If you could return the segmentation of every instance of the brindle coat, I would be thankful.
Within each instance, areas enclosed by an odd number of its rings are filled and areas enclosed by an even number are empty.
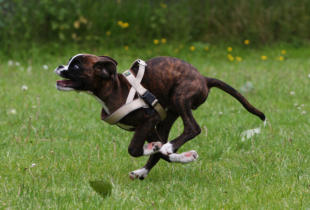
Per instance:
[[[155,95],[161,105],[167,109],[167,116],[165,120],[161,121],[159,115],[151,108],[146,109],[142,108],[129,114],[120,121],[120,123],[135,126],[134,135],[128,148],[129,154],[135,157],[143,156],[143,148],[145,141],[152,142],[156,141],[167,142],[170,130],[173,124],[178,117],[182,118],[184,129],[182,134],[170,142],[173,146],[173,152],[177,152],[182,145],[196,136],[202,131],[192,115],[192,109],[196,109],[200,105],[206,100],[211,87],[218,87],[234,97],[250,112],[265,120],[264,114],[251,105],[240,93],[225,83],[219,80],[202,76],[193,66],[179,59],[170,57],[156,57],[147,61],[147,65],[144,76],[141,83],[145,88]],[[117,74],[116,69],[117,62],[112,58],[105,56],[98,56],[85,54],[76,57],[69,65],[79,65],[79,70],[74,70],[69,66],[68,70],[59,75],[70,80],[70,82],[64,82],[58,81],[59,85],[67,86],[76,90],[81,90],[90,91],[95,95],[105,102],[111,113],[124,104],[131,86],[122,74]],[[144,167],[150,171],[161,158],[169,162],[169,156],[161,153],[152,154]],[[136,75],[138,70],[138,64],[136,63],[131,69]],[[102,117],[107,116],[106,112],[102,109]]]

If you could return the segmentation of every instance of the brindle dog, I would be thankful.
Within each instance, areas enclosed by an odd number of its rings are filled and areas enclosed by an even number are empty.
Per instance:
[[[190,64],[176,58],[168,57],[157,57],[148,60],[144,76],[141,84],[152,93],[155,95],[159,102],[167,111],[167,116],[162,122],[158,113],[152,108],[141,108],[129,114],[119,122],[123,124],[134,126],[134,135],[130,143],[128,150],[129,154],[135,157],[146,155],[150,155],[149,159],[144,167],[129,173],[132,179],[137,178],[144,179],[150,171],[161,158],[170,162],[179,162],[186,163],[197,159],[198,155],[194,150],[178,154],[176,153],[183,144],[197,136],[202,131],[193,116],[192,110],[195,109],[205,101],[211,88],[216,87],[221,89],[235,98],[251,113],[258,116],[261,120],[265,120],[265,115],[260,111],[251,105],[240,93],[230,86],[220,80],[203,76]],[[102,101],[111,113],[112,113],[124,104],[131,86],[122,74],[118,74],[116,70],[117,62],[113,59],[107,56],[98,56],[87,54],[78,54],[72,58],[66,66],[60,66],[54,71],[66,80],[57,81],[57,88],[61,90],[73,90],[90,92]],[[168,142],[169,131],[178,117],[182,118],[184,129],[183,133],[172,141]],[[131,70],[136,76],[138,69],[138,63],[135,63]],[[108,115],[102,108],[102,117]],[[148,144],[144,145],[145,141],[151,142]]]

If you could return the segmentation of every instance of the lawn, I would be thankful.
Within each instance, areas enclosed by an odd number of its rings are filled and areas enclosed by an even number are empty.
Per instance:
[[[262,209],[310,209],[310,93],[310,49],[306,47],[298,47],[279,44],[271,47],[257,48],[246,46],[232,47],[232,52],[227,52],[227,46],[211,46],[207,49],[197,43],[194,47],[166,45],[145,49],[120,48],[116,49],[68,49],[58,53],[45,52],[43,48],[28,50],[28,54],[0,60],[0,186],[0,209],[100,209],[234,209],[247,208]],[[196,150],[200,156],[197,161],[186,165],[172,164],[162,161],[155,167],[144,181],[129,179],[128,173],[143,166],[148,157],[136,158],[130,157],[127,150],[132,134],[115,126],[111,126],[100,120],[101,105],[92,97],[83,93],[56,91],[55,82],[58,78],[52,71],[57,65],[66,63],[70,57],[81,51],[112,56],[119,62],[118,71],[122,72],[127,69],[136,58],[146,59],[158,55],[168,55],[181,58],[194,65],[204,75],[221,79],[237,89],[242,90],[247,99],[255,106],[264,112],[268,120],[266,128],[256,116],[250,114],[233,98],[219,89],[213,88],[207,101],[193,113],[203,132],[197,137],[183,146],[181,151]],[[89,185],[90,180],[109,180],[113,187],[111,195],[103,199]],[[243,131],[261,126],[261,133],[243,141],[240,135]],[[168,139],[172,139],[182,132],[182,122],[178,119]]]

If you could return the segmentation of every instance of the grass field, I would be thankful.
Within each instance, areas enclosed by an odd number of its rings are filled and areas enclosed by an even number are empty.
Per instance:
[[[30,58],[14,59],[2,59],[0,65],[0,209],[148,209],[284,209],[306,209],[310,208],[310,77],[310,49],[306,47],[298,48],[287,45],[276,45],[272,47],[256,49],[250,47],[233,47],[230,53],[234,60],[230,61],[227,56],[227,46],[209,46],[208,52],[200,46],[193,48],[168,45],[147,50],[121,49],[81,50],[97,54],[112,55],[119,63],[119,72],[126,70],[136,58],[146,59],[158,55],[169,55],[181,58],[193,64],[202,74],[221,79],[239,90],[245,89],[244,84],[251,82],[251,87],[244,94],[250,102],[266,114],[269,124],[264,128],[260,120],[246,111],[237,101],[223,91],[213,88],[207,101],[194,114],[202,129],[202,133],[183,147],[181,151],[196,150],[200,156],[197,161],[186,165],[166,163],[162,161],[155,167],[144,181],[130,180],[127,173],[143,166],[148,157],[136,158],[129,157],[127,150],[132,134],[114,126],[110,126],[100,120],[101,105],[91,96],[81,93],[67,93],[56,91],[55,82],[58,78],[53,72],[54,68],[60,64],[66,63],[71,56],[79,52],[78,49],[62,51],[58,54],[46,53],[42,50],[28,50]],[[89,184],[89,180],[109,180],[113,186],[112,194],[104,199],[96,194]],[[261,126],[263,132],[242,142],[240,135],[243,131]],[[182,132],[182,123],[178,119],[168,139],[172,139]],[[242,57],[242,61],[238,62],[236,56]]]

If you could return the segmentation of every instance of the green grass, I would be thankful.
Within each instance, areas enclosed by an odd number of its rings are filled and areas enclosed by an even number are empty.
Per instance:
[[[233,48],[232,56],[242,56],[243,62],[230,62],[227,58],[226,46],[211,46],[207,53],[197,46],[194,52],[188,51],[188,46],[180,47],[175,52],[175,47],[169,46],[127,51],[123,49],[86,49],[80,50],[113,56],[119,63],[119,72],[123,71],[130,66],[132,61],[137,58],[147,59],[156,55],[170,55],[184,59],[197,67],[202,74],[218,78],[239,89],[248,81],[252,82],[254,89],[245,94],[249,101],[264,112],[269,120],[266,128],[262,128],[262,133],[249,140],[241,141],[240,132],[263,125],[257,117],[250,114],[233,98],[220,90],[212,89],[208,99],[194,114],[202,129],[202,133],[183,147],[181,151],[196,150],[199,155],[198,161],[185,165],[160,162],[144,181],[131,181],[127,173],[143,166],[147,158],[133,158],[126,152],[132,133],[124,131],[115,126],[108,125],[100,120],[100,105],[89,95],[74,92],[66,93],[57,91],[55,87],[56,76],[52,70],[60,64],[65,63],[78,49],[63,51],[55,54],[35,49],[30,50],[24,55],[20,54],[14,57],[14,62],[19,61],[21,66],[8,66],[8,59],[2,59],[0,66],[0,157],[0,209],[78,209],[212,209],[244,209],[248,208],[259,209],[310,209],[310,146],[309,142],[310,120],[309,116],[310,108],[309,48],[296,48],[285,45],[277,45],[270,48],[254,49],[242,47]],[[88,183],[94,180],[111,180],[113,187],[111,195],[104,199],[95,192]],[[171,132],[170,139],[179,135],[182,130],[182,124],[179,119]],[[283,48],[287,51],[284,62],[276,60]],[[265,54],[268,58],[265,62],[259,58]],[[22,91],[22,85],[27,85],[28,90]],[[48,70],[42,69],[44,64],[48,65]],[[16,109],[16,114],[12,114],[12,109]],[[27,71],[28,66],[32,67],[31,71]]]

